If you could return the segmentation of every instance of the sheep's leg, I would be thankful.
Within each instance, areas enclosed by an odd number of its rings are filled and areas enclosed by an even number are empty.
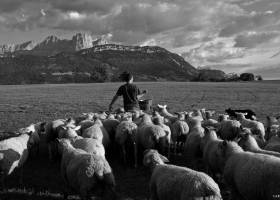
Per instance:
[[[171,145],[169,141],[168,145],[167,149],[168,148],[167,152],[168,150],[167,154],[169,160],[170,158],[170,150],[171,146],[170,148]]]
[[[6,188],[6,179],[3,172],[2,174],[1,172],[1,185],[0,190],[4,191]]]
[[[23,186],[23,173],[24,175],[23,170],[23,166],[21,166],[19,172],[19,182],[20,186]]]
[[[134,165],[135,163],[134,167],[137,168],[138,164],[138,160],[137,155],[138,154],[137,149],[137,145],[134,141],[133,145],[134,147]]]
[[[127,166],[126,154],[125,145],[122,145],[121,150],[122,148],[123,161],[125,166]]]
[[[177,145],[177,141],[175,141],[174,146],[174,154],[175,156],[177,152],[176,151]]]
[[[48,150],[49,160],[52,161],[53,160],[52,151],[51,143],[49,143],[48,146]]]

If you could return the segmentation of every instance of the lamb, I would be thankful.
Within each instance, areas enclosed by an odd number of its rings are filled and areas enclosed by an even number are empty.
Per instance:
[[[220,139],[219,140],[216,133],[214,130],[207,128],[205,128],[204,136],[203,137],[201,141],[201,148],[203,152],[203,160],[206,165],[207,169],[208,172],[214,176],[218,173],[222,173],[216,154],[216,153],[218,149],[218,145],[222,143],[224,141]]]
[[[227,115],[222,115],[219,117],[220,122],[219,125],[217,129],[217,133],[220,137],[221,139],[226,140],[233,140],[237,139],[241,131],[241,124],[239,121],[235,120],[231,120],[227,119]]]
[[[270,155],[272,155],[280,158],[280,153],[272,151],[265,150],[261,149],[257,143],[256,139],[253,136],[248,133],[241,135],[241,139],[239,140],[238,145],[242,147],[243,150],[252,152],[257,153],[265,154]]]
[[[224,141],[220,146],[217,154],[222,163],[224,163],[220,166],[224,169],[223,174],[226,182],[229,186],[231,191],[232,199],[262,200],[271,200],[275,199],[275,195],[280,194],[280,172],[280,159],[273,156],[248,152],[244,152],[240,146],[236,142],[232,142]]]
[[[22,182],[22,167],[23,165],[26,161],[28,157],[30,148],[31,147],[35,144],[38,144],[40,139],[35,127],[35,124],[32,124],[27,127],[18,131],[20,132],[19,136],[10,138],[2,141],[0,141],[0,173],[1,181],[3,188],[5,185],[5,181],[6,177],[12,173],[17,167],[21,169],[20,182]]]
[[[165,131],[164,130],[161,126],[157,125],[155,125],[152,121],[151,116],[150,116],[146,114],[142,116],[142,122],[138,127],[137,135],[136,139],[138,147],[143,149],[140,152],[143,150],[152,148],[156,148],[159,149],[160,152],[164,152],[165,147],[167,146],[168,138]]]
[[[130,149],[132,146],[133,148],[134,155],[133,153],[134,159],[134,167],[137,168],[137,149],[136,138],[137,130],[138,126],[131,120],[122,120],[124,121],[120,122],[116,129],[116,133],[115,138],[116,143],[121,147],[122,157],[125,165],[127,165],[127,150],[128,152],[132,152]]]
[[[60,144],[63,150],[61,165],[61,174],[64,181],[68,190],[73,189],[80,195],[81,199],[89,199],[91,194],[96,188],[101,187],[103,190],[103,199],[108,200],[113,200],[117,198],[115,190],[115,179],[111,168],[105,157],[93,154],[89,154],[83,150],[79,149],[75,149],[71,144],[69,140],[61,140]],[[69,191],[65,190],[64,193],[64,198],[67,198]]]
[[[278,136],[272,136],[268,141],[265,147],[263,148],[266,150],[279,152],[280,154],[280,137]]]
[[[109,147],[110,142],[110,138],[105,128],[104,127],[102,121],[98,119],[96,119],[93,125],[86,129],[82,132],[82,137],[89,138],[93,138],[99,140],[103,144],[105,148]]]
[[[263,123],[259,122],[254,120],[246,119],[244,114],[240,113],[236,113],[237,117],[237,118],[240,122],[243,127],[245,127],[250,128],[253,134],[258,135],[259,135],[261,139],[262,138],[263,141],[265,141],[265,129]]]
[[[184,149],[183,155],[186,162],[187,166],[193,167],[197,167],[198,162],[199,162],[202,157],[202,152],[200,148],[200,146],[201,140],[204,135],[204,129],[201,125],[201,121],[199,120],[193,120],[192,125],[193,123],[193,128],[191,129],[186,141],[186,143]]]
[[[219,187],[215,181],[205,173],[196,171],[185,167],[181,167],[174,165],[168,165],[163,162],[169,162],[167,158],[161,155],[155,150],[150,150],[145,152],[143,163],[145,166],[150,167],[152,171],[152,175],[150,181],[150,200],[174,200],[172,199],[180,200],[205,199],[220,200],[222,199]]]

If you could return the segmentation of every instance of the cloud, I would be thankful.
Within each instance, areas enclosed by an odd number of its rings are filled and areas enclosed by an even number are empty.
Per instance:
[[[253,48],[263,43],[269,42],[270,41],[275,38],[280,36],[280,33],[278,32],[246,32],[248,33],[241,34],[237,36],[236,35],[235,42],[236,42],[234,46],[234,47],[238,47]]]
[[[244,48],[238,48],[234,47],[234,43],[233,41],[228,39],[223,39],[225,40],[219,40],[207,42],[202,44],[198,47],[194,48],[187,52],[182,55],[183,56],[192,63],[196,63],[198,65],[205,65],[221,63],[229,59],[242,58],[245,54]]]

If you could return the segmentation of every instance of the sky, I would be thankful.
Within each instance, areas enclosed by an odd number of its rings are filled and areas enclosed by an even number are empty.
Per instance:
[[[50,35],[55,35],[61,38],[68,38],[78,32],[89,32],[97,37],[106,36],[113,42],[129,45],[154,45],[161,46],[184,57],[186,61],[196,67],[206,67],[214,69],[220,69],[228,73],[237,73],[250,72],[261,75],[266,79],[280,79],[280,0],[0,0],[0,44],[13,43],[20,43],[30,40],[38,42]]]

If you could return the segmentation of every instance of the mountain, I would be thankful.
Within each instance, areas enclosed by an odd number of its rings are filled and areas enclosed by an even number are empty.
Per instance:
[[[20,44],[8,44],[0,45],[0,55],[5,56],[11,54],[19,54],[38,55],[47,56],[54,55],[61,52],[73,52],[99,45],[107,44],[108,43],[106,39],[104,37],[98,38],[93,37],[91,34],[85,33],[78,33],[71,38],[73,39],[60,39],[57,37],[52,35],[47,37],[41,42],[37,44],[32,41],[27,42]]]
[[[107,44],[103,45],[98,45],[91,48],[73,52],[62,52],[51,56],[47,56],[30,54],[15,54],[11,56],[0,58],[0,84],[18,84],[41,83],[55,83],[78,82],[94,82],[117,81],[120,73],[126,70],[133,73],[136,81],[191,81],[196,79],[198,75],[198,70],[185,61],[183,58],[176,54],[172,53],[161,47],[150,47],[128,46],[112,44]],[[54,37],[50,37],[37,46],[38,49],[44,45],[52,49],[54,45],[60,44],[62,48],[64,42]]]

